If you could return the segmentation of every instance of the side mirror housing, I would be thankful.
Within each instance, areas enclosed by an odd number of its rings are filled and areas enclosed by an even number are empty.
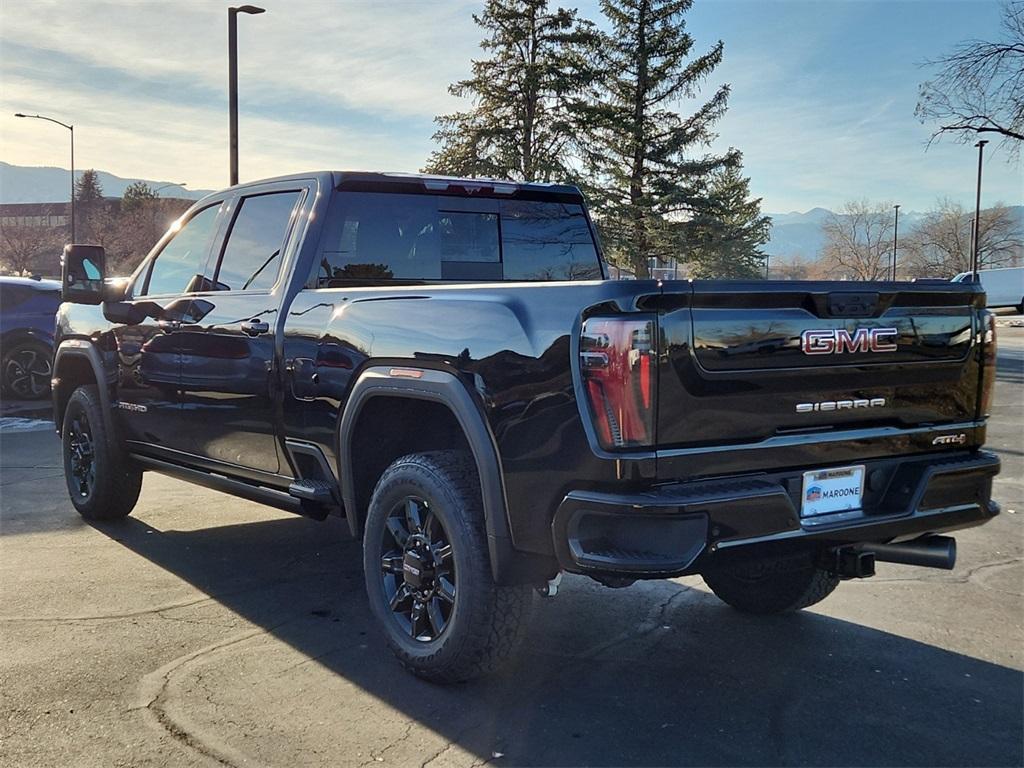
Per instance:
[[[105,296],[105,249],[101,246],[91,245],[69,244],[64,249],[62,268],[62,300],[71,303],[97,305],[103,303]]]

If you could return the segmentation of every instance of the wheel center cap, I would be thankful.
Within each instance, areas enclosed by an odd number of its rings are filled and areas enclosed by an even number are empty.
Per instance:
[[[403,559],[403,575],[405,583],[416,590],[432,585],[434,574],[433,559],[428,553],[424,553],[416,549],[410,549],[405,552]]]

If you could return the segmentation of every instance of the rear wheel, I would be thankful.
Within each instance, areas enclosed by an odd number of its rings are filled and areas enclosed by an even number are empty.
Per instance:
[[[809,554],[807,557],[771,558],[725,564],[702,574],[704,581],[719,598],[737,610],[755,614],[772,614],[793,611],[808,607],[826,598],[838,585],[839,577],[815,566]]]
[[[2,383],[4,392],[7,396],[19,399],[34,400],[46,397],[50,391],[50,382],[52,375],[52,353],[49,347],[39,341],[29,340],[14,344],[2,357]]]
[[[405,456],[395,461],[382,475],[372,496],[364,537],[364,568],[370,605],[393,652],[407,669],[424,679],[447,683],[466,680],[491,672],[508,659],[517,647],[533,593],[529,586],[498,586],[492,580],[477,473],[471,458],[462,452],[444,451]]]
[[[63,418],[62,444],[65,478],[72,503],[81,516],[90,520],[110,520],[127,516],[135,506],[141,490],[142,472],[135,464],[129,462],[106,429],[97,389],[93,386],[81,386],[72,393]]]

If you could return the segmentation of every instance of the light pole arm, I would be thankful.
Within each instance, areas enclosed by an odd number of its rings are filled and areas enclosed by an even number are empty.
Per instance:
[[[73,126],[62,122],[53,118],[48,117],[36,114],[34,115],[22,114],[20,113],[15,116],[45,120],[61,126],[73,132]]]

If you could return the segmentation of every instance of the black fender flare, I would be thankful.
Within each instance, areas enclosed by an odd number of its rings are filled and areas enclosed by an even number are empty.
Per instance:
[[[106,375],[101,356],[95,345],[84,339],[66,339],[59,344],[54,352],[53,375],[59,381],[60,364],[62,359],[69,357],[85,358],[91,366],[97,386],[107,434],[115,434],[110,393],[110,383]],[[54,416],[54,422],[58,435],[61,431],[63,414],[61,407],[61,386],[51,388]]]
[[[339,423],[338,438],[338,465],[342,496],[351,532],[358,539],[361,526],[356,505],[355,483],[351,473],[345,469],[352,466],[352,434],[362,408],[371,398],[383,396],[420,399],[439,403],[447,407],[456,418],[471,449],[479,474],[492,573],[497,583],[516,583],[530,580],[539,563],[530,563],[535,557],[514,550],[509,524],[501,464],[494,437],[484,417],[468,389],[455,374],[434,369],[402,367],[403,376],[391,376],[392,366],[374,366],[364,370],[352,388]],[[415,370],[415,376],[407,375]]]

